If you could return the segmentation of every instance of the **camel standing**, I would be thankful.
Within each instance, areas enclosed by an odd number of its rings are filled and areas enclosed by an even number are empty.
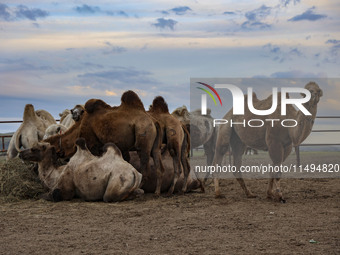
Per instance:
[[[192,112],[188,112],[187,108],[184,106],[182,106],[173,111],[172,114],[174,116],[184,125],[190,133],[191,141],[191,149],[195,148],[203,144],[205,154],[207,157],[207,165],[211,165],[213,160],[216,141],[217,133],[213,125],[213,119],[210,114],[212,110],[208,109],[207,115],[201,115],[201,110],[196,110]]]
[[[173,160],[173,166],[174,172],[172,184],[169,189],[168,196],[172,194],[175,188],[176,183],[181,174],[181,170],[183,165],[184,177],[184,183],[182,193],[186,192],[187,185],[187,181],[190,170],[190,165],[188,161],[187,154],[187,148],[189,148],[188,138],[189,136],[185,133],[184,128],[179,120],[169,113],[168,106],[163,97],[157,96],[153,101],[148,113],[158,121],[159,121],[161,128],[163,131],[163,141],[166,145],[166,149],[169,151],[171,156]]]
[[[238,122],[242,122],[244,118],[246,122],[251,119],[293,119],[297,121],[297,126],[293,127],[284,127],[276,123],[273,128],[271,122],[265,121],[263,127],[252,127],[240,125],[235,125],[231,127],[228,125],[221,125],[218,134],[213,165],[221,164],[223,157],[227,151],[230,143],[233,153],[234,163],[239,171],[242,161],[242,156],[247,145],[255,149],[268,151],[270,157],[273,162],[274,166],[278,166],[282,164],[291,152],[293,146],[298,146],[306,139],[311,132],[317,112],[317,105],[323,92],[315,82],[310,82],[304,87],[311,92],[311,99],[302,105],[311,113],[311,116],[304,115],[301,111],[297,111],[292,105],[287,105],[287,116],[281,116],[281,104],[279,103],[276,111],[268,116],[261,116],[255,115],[249,111],[246,103],[245,106],[245,116],[234,115],[231,109],[223,118],[229,121]],[[276,199],[280,201],[285,202],[283,198],[280,186],[280,181],[281,173],[271,173],[270,179],[267,191],[267,198]],[[271,108],[272,102],[272,95],[266,99],[261,101],[256,98],[255,94],[253,94],[253,100],[255,109],[263,110]],[[241,173],[237,171],[234,175],[245,192],[248,197],[256,197],[247,187],[242,177]],[[221,197],[218,179],[214,179],[216,197]],[[274,186],[275,192],[272,191]]]

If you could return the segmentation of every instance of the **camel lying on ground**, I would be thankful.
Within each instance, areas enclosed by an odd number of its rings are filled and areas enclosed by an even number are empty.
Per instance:
[[[316,82],[310,82],[304,87],[311,92],[311,99],[302,105],[311,113],[311,116],[304,115],[301,111],[297,111],[292,105],[287,105],[287,112],[286,116],[281,116],[281,95],[279,92],[278,106],[275,112],[269,115],[263,116],[255,115],[249,111],[247,104],[245,102],[245,115],[233,115],[232,109],[222,118],[228,120],[228,123],[234,122],[242,122],[244,118],[247,123],[251,119],[259,119],[263,120],[265,124],[261,127],[252,127],[240,125],[235,125],[231,127],[228,125],[222,125],[219,129],[213,165],[221,165],[223,157],[228,149],[230,144],[232,149],[235,166],[239,169],[242,162],[242,156],[247,145],[248,146],[255,149],[268,151],[270,157],[273,162],[274,166],[278,166],[282,164],[289,155],[293,146],[297,146],[305,140],[311,132],[317,112],[317,105],[323,93]],[[284,202],[280,186],[280,181],[281,173],[271,173],[266,197]],[[253,93],[254,109],[269,109],[272,105],[272,95],[265,99],[259,101]],[[276,123],[272,128],[272,122],[264,121],[266,119],[274,119],[278,120],[287,119],[293,119],[297,121],[297,126],[293,127],[285,127]],[[248,197],[256,197],[247,187],[242,177],[241,173],[236,172],[235,176]],[[215,197],[221,197],[218,179],[214,179],[215,187]],[[247,102],[247,97],[244,101]]]
[[[71,157],[75,152],[74,143],[78,137],[84,137],[90,151],[95,155],[101,155],[103,145],[109,142],[115,143],[122,153],[125,160],[129,162],[129,151],[138,151],[140,156],[141,170],[143,177],[143,183],[147,180],[150,173],[149,159],[152,155],[157,173],[157,188],[155,192],[158,196],[160,193],[161,183],[164,170],[161,160],[161,138],[159,124],[154,122],[145,110],[143,104],[137,94],[132,91],[126,91],[121,98],[121,105],[117,107],[111,107],[101,100],[97,99],[88,100],[85,106],[85,112],[83,113],[82,120],[73,125],[68,131],[61,135],[56,135],[45,140],[56,147],[58,155],[65,157]]]
[[[174,173],[173,177],[172,184],[169,189],[168,196],[172,194],[175,188],[176,183],[181,174],[182,165],[183,166],[184,176],[184,183],[182,192],[184,193],[186,190],[187,184],[186,182],[190,171],[190,167],[187,156],[187,151],[190,146],[190,142],[188,142],[189,136],[188,134],[185,134],[185,128],[178,119],[177,119],[169,113],[168,106],[163,97],[159,96],[154,99],[152,104],[149,109],[148,113],[158,121],[163,132],[163,143],[166,144],[166,148],[169,152],[173,160],[173,167]]]
[[[203,145],[205,153],[207,157],[207,165],[211,165],[213,160],[216,141],[217,132],[213,126],[213,120],[210,114],[212,110],[208,109],[207,115],[201,115],[200,109],[192,112],[188,112],[186,106],[182,106],[173,111],[172,114],[174,116],[182,122],[186,126],[190,133],[191,139],[191,148],[193,149],[201,145]]]
[[[123,159],[120,151],[114,144],[110,143],[104,146],[104,154],[100,157],[93,156],[87,149],[84,139],[81,138],[76,141],[77,147],[77,151],[67,165],[58,167],[56,164],[56,152],[54,147],[46,143],[42,143],[38,144],[32,148],[20,152],[20,157],[25,160],[38,162],[39,177],[45,186],[50,190],[50,194],[53,201],[69,200],[76,196],[88,201],[94,201],[101,200],[109,202],[121,201],[144,191],[138,189],[142,179],[142,175],[131,165]]]
[[[25,107],[23,115],[23,122],[14,134],[11,139],[7,152],[7,159],[10,159],[16,157],[22,146],[24,149],[32,147],[35,144],[43,139],[47,127],[53,124],[57,124],[55,120],[51,114],[44,110],[39,110],[35,111],[33,105],[27,104]]]

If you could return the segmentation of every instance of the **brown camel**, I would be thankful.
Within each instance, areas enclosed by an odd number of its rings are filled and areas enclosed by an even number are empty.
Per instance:
[[[129,151],[136,151],[139,153],[144,184],[150,172],[149,160],[151,155],[157,170],[157,188],[154,194],[160,195],[162,176],[164,171],[161,160],[161,138],[159,132],[159,124],[154,122],[145,110],[143,104],[137,94],[132,91],[126,91],[121,98],[121,105],[117,107],[111,107],[101,100],[97,99],[91,99],[86,102],[85,107],[85,111],[82,116],[82,120],[77,122],[64,134],[51,137],[45,140],[55,146],[59,155],[66,157],[72,156],[75,152],[75,142],[78,137],[84,137],[90,151],[95,155],[102,155],[102,151],[103,145],[109,142],[115,143],[122,153],[125,160],[129,162]]]
[[[201,145],[203,145],[205,153],[207,157],[207,165],[211,165],[213,160],[217,134],[213,125],[213,119],[210,114],[212,110],[208,109],[207,115],[201,115],[201,111],[197,110],[192,112],[188,112],[186,106],[182,106],[173,111],[172,114],[174,116],[182,122],[190,133],[191,139],[191,149],[195,148]]]
[[[168,192],[168,191],[172,184],[174,176],[173,165],[173,160],[168,150],[167,150],[162,153],[162,162],[164,166],[164,172],[162,182],[161,192]],[[184,176],[183,171],[177,181],[175,186],[174,193],[183,193],[183,185],[187,184],[186,192],[190,192],[198,189],[202,192],[204,192],[204,188],[201,181],[197,179],[191,171],[186,181],[184,180]],[[147,182],[145,182],[141,188],[146,193],[151,193],[155,192],[156,186],[156,170],[153,163],[150,158],[151,175]],[[131,158],[129,163],[135,167],[140,172],[140,163],[138,155],[136,152],[130,152],[130,158]]]
[[[255,149],[268,151],[269,155],[275,167],[283,163],[291,151],[293,146],[297,146],[303,142],[311,132],[314,121],[317,111],[317,105],[323,92],[315,82],[310,82],[304,87],[311,92],[311,99],[303,105],[312,115],[304,115],[301,111],[297,111],[292,105],[287,105],[287,116],[281,116],[281,104],[280,102],[275,112],[266,116],[261,116],[255,115],[249,111],[246,103],[245,106],[245,116],[234,115],[231,109],[223,118],[229,121],[238,122],[242,122],[244,118],[246,122],[251,119],[293,119],[297,121],[297,126],[293,127],[283,127],[278,120],[272,128],[272,122],[264,121],[265,124],[261,127],[252,127],[240,125],[235,125],[231,128],[230,125],[221,125],[218,134],[213,166],[217,164],[221,165],[222,160],[230,144],[232,149],[235,167],[239,170],[242,162],[242,156],[247,145]],[[285,202],[280,187],[280,181],[281,173],[272,173],[267,190],[267,197],[273,199]],[[269,109],[272,104],[272,95],[261,101],[257,99],[255,94],[253,94],[254,105],[255,109]],[[241,173],[237,171],[234,175],[245,192],[248,197],[256,197],[247,187],[242,177]],[[215,188],[215,197],[221,197],[218,179],[214,178]],[[275,192],[272,191],[275,186]],[[281,95],[279,94],[279,102]]]
[[[190,170],[190,165],[189,165],[186,151],[189,146],[185,132],[181,122],[169,113],[168,106],[163,97],[159,96],[154,99],[152,104],[149,109],[148,113],[158,121],[163,132],[163,143],[166,144],[166,148],[170,153],[173,160],[173,165],[174,173],[172,183],[167,194],[170,195],[173,193],[176,183],[181,174],[181,169],[183,165],[184,177],[184,183],[182,193],[186,192],[186,183]]]

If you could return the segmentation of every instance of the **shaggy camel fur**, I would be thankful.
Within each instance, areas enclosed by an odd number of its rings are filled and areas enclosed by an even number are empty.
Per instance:
[[[186,126],[190,133],[191,139],[191,148],[195,148],[201,145],[203,145],[205,153],[207,157],[207,165],[211,165],[213,160],[216,141],[217,132],[213,126],[213,119],[210,114],[212,110],[208,109],[207,115],[201,115],[200,109],[192,112],[188,112],[186,106],[182,106],[173,111],[172,114],[174,116],[182,122]]]
[[[168,150],[167,150],[162,153],[162,162],[164,166],[164,175],[163,173],[161,192],[167,192],[171,186],[173,182],[174,175],[173,164],[173,160]],[[175,186],[174,193],[178,192],[179,193],[183,193],[183,185],[187,184],[186,193],[194,190],[199,189],[204,193],[204,188],[201,181],[197,179],[193,172],[191,170],[186,182],[184,179],[184,174],[182,173],[177,181]],[[156,170],[154,166],[153,162],[150,158],[151,175],[147,182],[143,184],[141,188],[146,193],[151,193],[155,192],[156,186]],[[130,163],[140,172],[140,163],[139,158],[137,152],[130,152]]]
[[[23,122],[14,134],[11,139],[7,153],[7,159],[10,159],[16,157],[22,146],[24,149],[32,147],[33,145],[42,140],[45,133],[46,128],[51,125],[56,123],[56,122],[51,114],[44,110],[40,110],[34,111],[34,106],[28,103],[25,107],[23,115]]]
[[[105,152],[102,157],[98,158],[92,155],[86,147],[84,139],[81,138],[76,141],[77,147],[77,153],[72,157],[67,165],[59,167],[56,164],[56,152],[54,147],[48,144],[39,144],[30,149],[20,152],[21,159],[38,162],[39,177],[47,188],[51,191],[52,199],[56,202],[63,200],[69,200],[76,196],[88,201],[93,201],[102,200],[106,202],[110,202],[121,201],[136,193],[143,193],[138,190],[142,177],[140,173],[124,160],[118,148],[113,144],[108,144],[104,147]]]
[[[129,162],[129,151],[137,150],[139,153],[143,178],[143,182],[146,181],[150,172],[149,160],[151,155],[157,170],[157,184],[156,195],[160,194],[161,183],[164,170],[161,161],[161,138],[159,124],[154,122],[145,110],[143,104],[137,94],[132,91],[126,91],[121,98],[121,105],[117,107],[111,107],[101,100],[97,99],[88,100],[85,106],[86,110],[82,116],[82,120],[77,122],[66,132],[62,135],[56,135],[45,140],[56,147],[58,155],[62,157],[71,157],[75,152],[74,143],[78,137],[84,137],[90,151],[95,155],[101,155],[103,145],[109,142],[114,142],[121,151],[125,160]]]
[[[282,164],[291,152],[293,146],[297,146],[303,142],[311,132],[314,121],[317,111],[317,105],[323,92],[315,82],[310,82],[304,87],[311,92],[311,99],[302,105],[313,115],[309,116],[304,115],[301,111],[297,111],[292,105],[287,105],[287,116],[281,116],[281,94],[279,94],[278,105],[277,110],[272,114],[265,116],[261,116],[255,115],[249,111],[246,103],[245,106],[245,116],[233,115],[232,109],[223,117],[230,123],[231,119],[234,122],[242,122],[244,117],[246,122],[251,119],[276,119],[280,120],[285,119],[295,119],[299,124],[295,127],[284,127],[278,124],[272,126],[272,122],[264,121],[265,125],[261,127],[252,127],[240,125],[235,125],[231,127],[228,125],[222,125],[219,130],[216,146],[216,151],[213,165],[217,164],[221,165],[222,160],[230,144],[232,149],[235,166],[239,169],[241,165],[243,153],[247,145],[255,149],[268,151],[269,155],[275,166]],[[272,173],[267,192],[267,197],[273,199],[285,202],[283,198],[280,186],[280,181],[281,173]],[[257,99],[255,93],[253,96],[254,108],[261,110],[270,108],[272,104],[272,95],[261,101]],[[241,173],[235,173],[236,178],[248,197],[256,197],[247,187],[242,177]],[[216,197],[221,197],[218,179],[214,179],[215,187],[215,193]]]
[[[60,119],[60,124],[64,125],[65,127],[69,128],[75,124],[75,121],[73,120],[73,116],[71,112],[71,110],[67,109],[66,109],[61,113],[59,113]]]
[[[169,189],[168,196],[172,194],[175,188],[176,183],[181,174],[181,169],[183,165],[184,172],[184,183],[182,193],[186,192],[186,183],[190,170],[190,166],[188,162],[187,153],[186,154],[187,149],[190,145],[187,140],[185,136],[184,126],[182,126],[181,122],[169,113],[168,106],[163,97],[157,96],[153,101],[148,113],[157,120],[160,124],[161,128],[163,132],[163,143],[166,144],[166,148],[170,153],[173,160],[173,166],[174,172],[172,184]]]
[[[58,134],[66,133],[65,132],[67,129],[67,127],[61,124],[54,124],[50,126],[45,130],[45,134],[43,138],[43,139],[47,139],[48,137]]]

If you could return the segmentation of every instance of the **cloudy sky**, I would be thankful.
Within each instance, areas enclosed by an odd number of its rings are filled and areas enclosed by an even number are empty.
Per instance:
[[[37,109],[45,109],[57,118],[59,113],[91,98],[100,98],[112,105],[119,105],[121,93],[130,88],[137,92],[147,107],[156,95],[163,95],[172,110],[178,106],[190,104],[190,77],[259,77],[282,78],[331,78],[340,77],[339,59],[340,43],[340,2],[336,0],[275,0],[271,1],[231,0],[194,0],[180,1],[168,0],[160,1],[150,0],[142,1],[116,0],[66,0],[56,1],[20,0],[0,1],[0,115],[0,119],[21,119],[24,105],[31,102]],[[340,86],[325,84],[324,91],[323,106],[319,108],[321,114],[338,115],[340,92]],[[0,133],[7,131],[7,127],[0,125]]]

